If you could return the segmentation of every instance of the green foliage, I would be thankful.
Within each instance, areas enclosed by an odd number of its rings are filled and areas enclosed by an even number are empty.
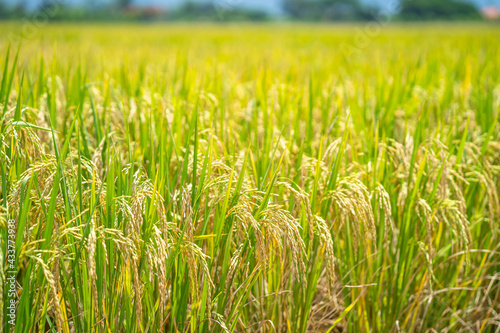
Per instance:
[[[131,0],[120,0],[110,3],[97,4],[92,0],[80,6],[68,5],[63,1],[43,0],[35,13],[26,10],[22,2],[13,7],[6,6],[0,1],[0,18],[15,19],[41,17],[50,21],[207,21],[260,21],[279,20],[283,17],[275,16],[262,10],[245,8],[240,0],[216,0],[210,3],[193,1],[182,2],[179,6],[170,8],[164,13],[160,8],[135,6]],[[377,6],[368,4],[359,0],[284,0],[281,5],[286,19],[308,21],[372,21],[384,15]],[[392,13],[396,19],[412,21],[427,20],[480,20],[481,16],[476,7],[465,0],[401,0],[401,13]]]
[[[169,25],[46,25],[18,48],[8,47],[7,33],[19,29],[18,23],[0,24],[0,156],[0,288],[0,325],[5,332],[355,332],[497,332],[500,326],[499,239],[500,201],[500,64],[496,27],[476,24],[388,27],[347,57],[339,45],[356,42],[356,32],[350,27],[263,25],[234,27],[207,24]],[[16,320],[9,318],[11,300],[15,306]],[[9,243],[15,254],[9,258]]]
[[[4,1],[0,1],[0,19],[7,18],[9,13],[7,6],[2,2]]]
[[[430,0],[402,0],[401,5],[402,9],[400,15],[401,18],[405,20],[466,20],[468,19],[477,20],[481,18],[477,8],[472,4],[463,0],[442,0],[438,1]]]
[[[229,1],[221,0],[210,3],[188,2],[185,3],[168,15],[168,20],[195,21],[265,21],[270,19],[267,13],[257,10],[244,9],[236,7]]]
[[[371,18],[366,8],[361,5],[358,0],[285,0],[283,5],[285,10],[293,19],[308,20],[335,21],[338,20],[358,20]]]

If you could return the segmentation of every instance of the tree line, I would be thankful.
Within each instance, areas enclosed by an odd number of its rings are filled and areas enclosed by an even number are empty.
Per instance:
[[[254,10],[241,7],[242,0],[225,0],[195,1],[189,0],[179,7],[166,11],[137,7],[133,5],[131,0],[118,0],[113,3],[103,4],[95,0],[88,0],[84,6],[77,7],[65,5],[66,0],[43,0],[37,8],[29,8],[26,1],[19,2],[14,5],[8,5],[4,0],[0,0],[0,19],[18,19],[39,11],[51,11],[50,20],[182,20],[211,20],[234,21],[244,20],[259,21],[277,18],[261,10]],[[366,21],[375,19],[381,8],[362,3],[358,0],[282,0],[282,8],[284,15],[279,17],[291,20],[312,21]],[[465,0],[401,0],[391,13],[391,19],[405,21],[446,20],[476,20],[481,18],[478,8]]]

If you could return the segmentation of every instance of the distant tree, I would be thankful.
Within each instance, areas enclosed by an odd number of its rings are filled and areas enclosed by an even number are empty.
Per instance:
[[[368,18],[369,16],[358,0],[284,0],[284,9],[292,18],[304,20],[323,20],[327,21],[348,20],[356,20]]]
[[[131,5],[132,4],[132,0],[118,0],[117,3],[118,7],[122,9],[127,7]]]
[[[238,6],[231,6],[227,3],[218,0],[214,3],[205,3],[188,1],[169,14],[169,19],[173,20],[188,21],[265,21],[269,19],[269,16],[263,11],[241,8],[236,7]]]
[[[43,0],[40,4],[37,9],[40,11],[50,11],[54,9],[56,7],[61,6],[61,2],[56,0]]]
[[[37,9],[40,12],[44,13],[45,17],[49,20],[59,20],[66,19],[69,13],[61,0],[43,0]]]
[[[0,19],[3,19],[8,17],[9,13],[8,9],[6,5],[3,0],[0,0]]]
[[[481,18],[477,8],[473,4],[459,0],[401,0],[401,11],[400,15],[402,19],[409,20],[442,20],[465,19],[476,19]]]
[[[26,1],[19,1],[12,9],[9,14],[10,17],[14,18],[18,18],[22,17],[26,15],[26,7],[27,9]]]

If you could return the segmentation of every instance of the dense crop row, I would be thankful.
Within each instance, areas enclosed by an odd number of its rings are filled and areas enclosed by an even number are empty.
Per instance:
[[[484,26],[412,26],[387,28],[361,40],[353,27],[289,26],[206,26],[47,26],[20,44],[20,49],[5,37],[0,37],[0,122],[0,215],[2,243],[0,257],[6,268],[0,274],[1,325],[17,332],[158,332],[341,332],[497,332],[500,328],[499,192],[500,158],[500,61],[497,28]],[[14,269],[8,268],[8,239],[10,219],[15,220]],[[13,326],[8,306],[14,298],[17,318]],[[20,28],[11,22],[0,26],[5,33]],[[9,293],[8,277],[15,276],[16,293]]]

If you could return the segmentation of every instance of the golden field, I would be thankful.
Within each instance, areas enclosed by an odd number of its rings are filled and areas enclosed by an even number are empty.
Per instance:
[[[5,331],[26,332],[499,332],[500,328],[500,123],[500,53],[498,26],[482,24],[332,25],[280,24],[252,25],[179,24],[173,25],[91,25],[49,24],[28,31],[22,23],[0,23],[0,182],[0,215],[1,257],[6,266],[0,275],[2,314],[0,319]]]

